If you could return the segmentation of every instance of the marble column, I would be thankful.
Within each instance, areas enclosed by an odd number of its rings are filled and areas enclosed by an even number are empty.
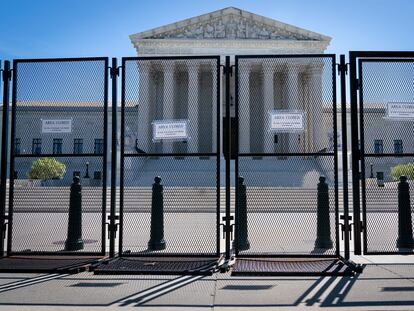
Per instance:
[[[139,96],[138,119],[138,128],[137,147],[145,152],[151,152],[150,148],[151,146],[151,128],[150,115],[151,101],[150,97],[151,77],[151,63],[147,61],[140,61],[138,65],[139,67]]]
[[[312,64],[310,72],[308,84],[309,86],[310,109],[309,113],[313,116],[309,121],[311,122],[307,126],[312,132],[312,146],[309,147],[316,152],[328,146],[327,141],[327,133],[324,132],[323,115],[323,89],[322,80],[323,64],[322,62],[319,64]]]
[[[268,153],[273,153],[275,148],[274,147],[274,142],[273,133],[269,132],[270,124],[270,113],[274,108],[274,81],[275,69],[270,65],[263,65],[262,69],[264,77],[263,86],[263,135],[262,133],[263,140],[263,152]]]
[[[217,68],[215,60],[211,66],[212,91],[212,98],[211,96],[212,104],[212,145],[211,152],[216,152],[217,150],[217,130],[218,132],[217,115],[218,108],[217,106],[221,103],[217,103],[217,84],[218,82],[216,78],[217,74],[216,72]]]
[[[288,63],[287,74],[287,85],[286,83],[287,90],[287,94],[288,110],[296,110],[300,109],[299,83],[299,70],[300,68],[298,64]],[[298,133],[288,133],[288,152],[292,153],[293,152],[299,152],[299,143],[298,139],[299,135]]]
[[[174,119],[174,107],[175,85],[174,75],[175,73],[175,64],[169,61],[164,64],[163,68],[164,72],[164,79],[163,102],[163,120],[170,120]],[[163,141],[163,153],[173,153],[173,142],[169,141]]]
[[[188,101],[187,103],[188,107],[189,133],[190,138],[188,142],[188,152],[193,153],[197,153],[199,149],[198,143],[199,131],[199,117],[198,119],[199,111],[199,64],[196,62],[192,62],[187,65],[188,73]]]
[[[239,64],[239,128],[239,153],[246,153],[250,152],[250,75],[251,69],[250,64],[246,61],[241,61]]]

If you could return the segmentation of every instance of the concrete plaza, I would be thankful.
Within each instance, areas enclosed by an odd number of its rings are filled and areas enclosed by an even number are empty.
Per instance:
[[[119,308],[121,310],[135,310],[140,307],[150,310],[265,310],[319,309],[317,308],[348,310],[414,310],[414,256],[376,256],[366,257],[360,256],[352,258],[357,262],[365,263],[366,267],[363,273],[354,277],[231,277],[229,273],[222,274],[217,273],[212,276],[118,276],[94,275],[90,272],[73,275],[0,274],[0,310],[111,310]]]

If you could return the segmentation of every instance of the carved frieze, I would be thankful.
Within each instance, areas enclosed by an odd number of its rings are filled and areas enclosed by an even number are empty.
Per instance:
[[[253,39],[266,40],[270,39],[277,40],[313,40],[301,33],[294,33],[282,28],[267,24],[262,23],[256,20],[230,14],[208,20],[210,21],[193,24],[169,31],[164,32],[153,36],[149,36],[144,39],[229,39]]]

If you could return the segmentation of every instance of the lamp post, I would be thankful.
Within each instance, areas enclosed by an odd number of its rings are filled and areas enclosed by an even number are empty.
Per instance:
[[[89,173],[89,162],[86,162],[86,172],[84,178],[90,178]]]

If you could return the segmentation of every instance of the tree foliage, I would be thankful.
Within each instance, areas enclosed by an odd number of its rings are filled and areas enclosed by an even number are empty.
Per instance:
[[[65,175],[66,169],[66,165],[58,161],[54,158],[49,158],[41,158],[33,161],[31,169],[27,174],[30,179],[42,179],[40,180],[55,179],[61,178]]]
[[[405,176],[409,179],[407,180],[414,180],[414,163],[406,163],[408,164],[403,164],[397,165],[391,168],[390,176],[395,180],[398,181],[400,177],[401,176]]]

